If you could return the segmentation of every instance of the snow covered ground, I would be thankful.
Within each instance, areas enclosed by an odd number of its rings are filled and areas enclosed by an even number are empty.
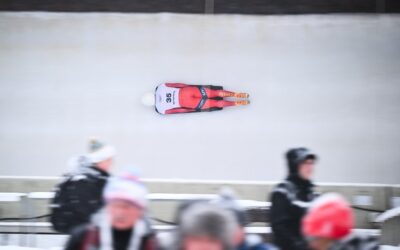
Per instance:
[[[398,183],[400,176],[400,104],[400,15],[347,15],[271,16],[144,14],[111,14],[13,13],[1,12],[0,17],[0,175],[58,175],[63,172],[69,157],[84,151],[87,137],[96,135],[116,145],[119,152],[117,163],[119,167],[132,164],[143,169],[143,176],[150,178],[159,178],[249,180],[279,180],[284,174],[282,154],[289,146],[308,145],[322,156],[316,179],[322,182]],[[139,103],[141,96],[166,81],[200,84],[220,84],[231,90],[250,92],[252,103],[249,107],[227,109],[221,112],[162,117]]]

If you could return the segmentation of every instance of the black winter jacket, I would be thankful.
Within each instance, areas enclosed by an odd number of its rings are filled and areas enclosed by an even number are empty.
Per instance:
[[[270,217],[273,234],[274,243],[282,250],[303,250],[308,249],[306,242],[301,233],[301,222],[302,218],[305,214],[310,203],[316,196],[316,194],[313,189],[314,185],[309,181],[304,180],[296,176],[292,175],[286,179],[287,180],[275,186],[270,199],[272,203]]]
[[[64,180],[57,186],[55,191],[56,195],[52,202],[51,208],[52,206],[51,223],[56,231],[69,234],[76,226],[88,223],[92,215],[98,211],[103,205],[103,190],[109,174],[95,167],[85,167],[80,169],[77,172],[66,175]]]

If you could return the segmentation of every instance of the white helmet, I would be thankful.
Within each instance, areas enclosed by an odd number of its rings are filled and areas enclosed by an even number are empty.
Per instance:
[[[148,106],[155,106],[155,96],[153,92],[149,92],[143,95],[141,100],[143,105]]]

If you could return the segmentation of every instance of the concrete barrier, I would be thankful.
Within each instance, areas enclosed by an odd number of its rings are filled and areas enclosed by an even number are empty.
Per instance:
[[[160,179],[143,179],[151,193],[190,194],[217,194],[222,186],[230,187],[236,191],[238,198],[242,199],[258,201],[266,201],[272,189],[276,182],[229,181],[215,181]],[[355,206],[369,210],[385,211],[391,208],[399,202],[400,192],[400,185],[360,184],[346,184],[318,183],[317,190],[322,193],[331,192],[337,192],[343,195]],[[56,177],[0,177],[0,192],[17,193],[46,192],[50,192],[60,179]],[[160,201],[154,200],[150,205],[150,211],[153,216],[160,219],[168,221],[172,221],[174,217],[174,213],[179,202],[175,201]],[[378,214],[370,211],[355,210],[356,216],[356,228],[371,229],[378,227],[374,222],[374,217]],[[34,211],[35,215],[49,214],[49,197],[43,197],[40,199],[31,199],[30,204],[30,211]],[[16,203],[4,202],[0,204],[0,218],[9,217],[21,216],[21,213]],[[269,224],[265,222],[256,224],[264,226]]]

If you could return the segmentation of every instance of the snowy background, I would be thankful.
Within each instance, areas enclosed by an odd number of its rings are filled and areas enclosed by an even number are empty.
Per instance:
[[[282,153],[291,146],[306,146],[315,150],[321,157],[316,178],[319,182],[354,182],[399,183],[400,174],[400,15],[344,15],[272,16],[145,14],[95,14],[21,13],[1,12],[0,17],[0,175],[58,175],[65,171],[67,159],[71,156],[85,152],[88,137],[95,135],[116,146],[119,153],[116,164],[119,168],[130,165],[141,167],[144,177],[247,180],[279,180],[285,173]],[[229,90],[250,92],[252,104],[247,107],[227,109],[221,112],[168,116],[161,116],[140,103],[141,96],[159,84],[167,82],[222,85]]]

